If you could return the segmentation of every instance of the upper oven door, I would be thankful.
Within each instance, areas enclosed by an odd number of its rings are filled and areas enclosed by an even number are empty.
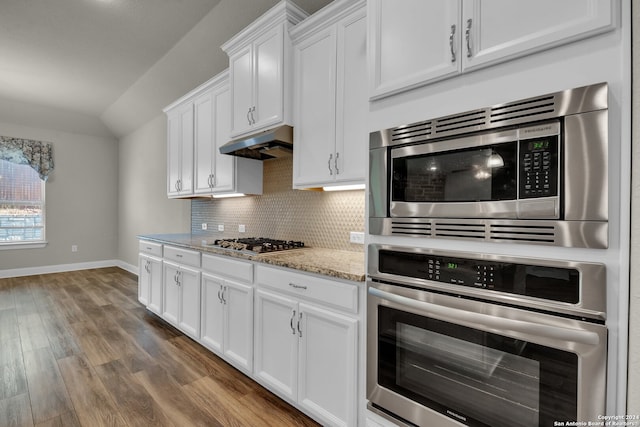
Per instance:
[[[455,426],[459,422],[471,426],[496,427],[537,427],[554,425],[557,420],[596,420],[604,411],[605,402],[607,333],[604,325],[591,323],[391,285],[370,282],[368,300],[367,396],[373,408],[419,425]]]

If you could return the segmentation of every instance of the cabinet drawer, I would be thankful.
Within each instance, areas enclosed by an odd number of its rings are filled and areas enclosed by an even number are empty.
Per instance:
[[[139,243],[139,252],[148,253],[146,254],[154,255],[158,257],[162,257],[162,252],[163,246],[162,244],[148,241],[140,240]]]
[[[164,246],[164,258],[185,265],[187,265],[198,268],[200,267],[200,252],[169,246]]]
[[[357,313],[358,309],[357,286],[304,274],[298,273],[257,265],[256,268],[256,281],[258,285],[263,285],[280,291],[346,311]]]
[[[243,281],[244,282],[253,283],[253,264],[249,262],[241,261],[224,257],[202,254],[202,270],[215,274]]]

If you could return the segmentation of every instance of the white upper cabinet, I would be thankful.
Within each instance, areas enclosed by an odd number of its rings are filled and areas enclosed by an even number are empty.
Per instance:
[[[168,197],[190,197],[220,195],[232,193],[262,194],[262,162],[252,159],[240,158],[220,153],[218,148],[230,140],[230,92],[228,82],[228,72],[224,71],[165,109],[168,119]]]
[[[564,1],[543,0],[532,2],[505,0],[406,0],[399,2],[388,0],[370,0],[368,4],[369,66],[369,94],[371,99],[377,99],[467,71],[515,58],[584,38],[613,29],[616,24],[617,0],[568,0]]]
[[[294,65],[295,75],[294,98],[295,123],[294,132],[294,188],[301,188],[340,184],[361,184],[365,182],[367,152],[367,125],[366,120],[368,109],[366,47],[366,2],[361,0],[345,0],[332,3],[291,30],[291,34],[294,45]]]
[[[168,169],[167,174],[167,191],[168,197],[182,197],[193,194],[193,108],[191,103],[178,106],[167,113],[168,132],[167,143],[167,165]]]
[[[221,47],[229,55],[231,98],[231,137],[236,138],[281,124],[291,124],[290,87],[292,77],[290,71],[290,52],[291,46],[288,29],[305,18],[307,14],[291,2],[283,0],[230,40]]]
[[[401,1],[381,0],[369,0],[368,4],[369,70],[370,97],[375,98],[412,88],[436,79],[457,74],[459,69],[458,63],[459,51],[458,42],[461,0],[405,0]]]

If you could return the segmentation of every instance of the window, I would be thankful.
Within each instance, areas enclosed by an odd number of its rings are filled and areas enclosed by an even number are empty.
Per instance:
[[[35,170],[29,165],[13,163],[5,160],[0,160],[0,246],[12,244],[45,243],[45,182]]]

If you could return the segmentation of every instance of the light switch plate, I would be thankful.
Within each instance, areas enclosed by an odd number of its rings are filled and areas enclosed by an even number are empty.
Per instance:
[[[223,232],[224,230],[224,224],[219,224],[218,227],[218,231]]]
[[[246,226],[244,224],[240,224],[238,227],[238,232],[241,233],[245,233],[246,231]]]

